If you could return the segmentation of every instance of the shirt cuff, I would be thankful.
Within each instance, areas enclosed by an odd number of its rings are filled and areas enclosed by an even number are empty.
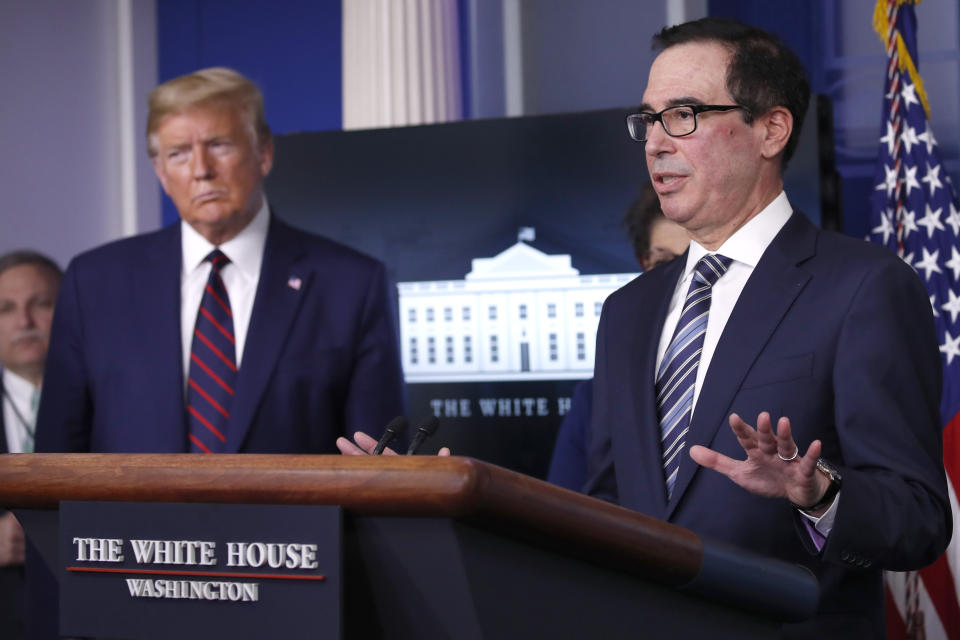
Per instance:
[[[804,524],[812,540],[818,551],[822,550],[827,538],[832,530],[834,524],[839,496],[841,492],[838,492],[827,510],[819,517],[812,516],[803,511],[798,509],[798,511],[804,519]]]

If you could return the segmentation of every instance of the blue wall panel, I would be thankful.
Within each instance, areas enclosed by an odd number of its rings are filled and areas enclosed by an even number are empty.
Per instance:
[[[267,4],[256,0],[159,0],[157,4],[158,42],[158,75],[161,82],[197,69],[210,66],[229,66],[248,76],[259,85],[265,96],[267,121],[276,134],[337,129],[342,128],[342,75],[341,0],[283,0]],[[168,223],[178,218],[170,200],[164,197],[163,223]]]

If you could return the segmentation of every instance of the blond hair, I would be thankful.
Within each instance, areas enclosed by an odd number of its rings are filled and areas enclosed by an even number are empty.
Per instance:
[[[181,113],[193,107],[208,106],[231,106],[243,112],[252,130],[255,141],[259,147],[271,141],[272,135],[265,118],[262,93],[253,82],[238,72],[224,67],[210,67],[172,79],[154,88],[148,96],[147,141],[150,157],[157,155],[156,133],[162,121],[167,117]]]

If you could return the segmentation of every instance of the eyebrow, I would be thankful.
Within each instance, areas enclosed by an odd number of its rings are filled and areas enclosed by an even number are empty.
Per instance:
[[[682,96],[677,98],[672,99],[667,102],[667,108],[684,105],[700,105],[705,104],[701,99],[690,96]],[[647,103],[643,103],[638,107],[638,111],[643,112],[653,112],[653,109],[651,105]]]

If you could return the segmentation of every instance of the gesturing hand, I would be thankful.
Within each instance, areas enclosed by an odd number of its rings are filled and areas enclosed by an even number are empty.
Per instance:
[[[341,453],[345,455],[371,455],[378,441],[374,438],[363,432],[358,431],[354,435],[354,441],[352,442],[346,438],[340,437],[336,440],[336,445]],[[450,450],[446,447],[442,447],[437,454],[440,456],[450,456]],[[386,447],[383,452],[383,455],[399,455],[392,448]]]
[[[25,544],[23,530],[13,513],[8,512],[0,517],[0,566],[7,566],[20,565],[24,564]]]
[[[784,497],[798,505],[813,505],[818,503],[829,487],[830,481],[825,475],[816,471],[816,464],[821,452],[821,441],[813,441],[804,455],[800,456],[798,447],[792,437],[789,418],[781,417],[774,433],[769,413],[763,411],[757,418],[756,430],[734,413],[729,416],[730,426],[747,455],[746,460],[735,460],[706,447],[697,445],[690,448],[690,454],[694,461],[704,467],[717,471],[751,493],[766,497]]]

